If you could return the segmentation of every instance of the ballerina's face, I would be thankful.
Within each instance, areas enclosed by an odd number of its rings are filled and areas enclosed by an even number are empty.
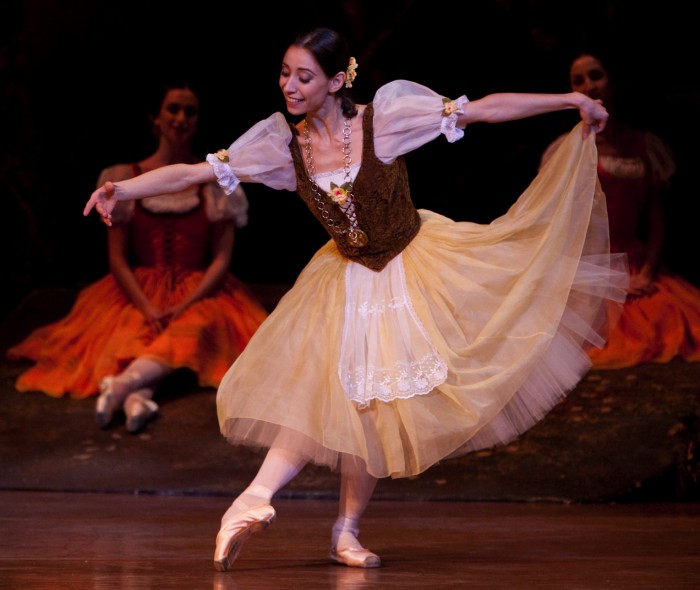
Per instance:
[[[310,51],[298,47],[290,46],[285,54],[279,78],[279,84],[284,96],[289,114],[300,115],[320,110],[327,100],[333,98],[333,94],[337,89],[335,79],[328,78]]]

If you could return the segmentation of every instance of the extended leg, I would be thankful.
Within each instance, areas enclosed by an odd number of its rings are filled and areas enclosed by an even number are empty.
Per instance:
[[[296,476],[307,463],[306,458],[287,450],[279,448],[270,448],[256,476],[248,487],[236,499],[223,516],[220,530],[217,536],[214,560],[214,568],[220,571],[227,571],[236,559],[244,543],[253,533],[263,530],[273,523],[276,515],[274,509],[270,504],[273,495]]]

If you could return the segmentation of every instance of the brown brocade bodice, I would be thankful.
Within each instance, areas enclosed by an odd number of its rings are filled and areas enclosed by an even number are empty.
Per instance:
[[[293,137],[290,148],[295,167],[298,193],[310,210],[323,225],[335,241],[340,252],[346,257],[375,271],[381,270],[410,243],[420,230],[420,217],[411,199],[407,171],[403,157],[399,157],[391,164],[385,164],[375,157],[373,131],[373,106],[370,102],[366,107],[363,117],[363,149],[361,165],[353,185],[354,201],[359,227],[368,235],[368,243],[362,247],[352,246],[347,240],[345,234],[337,235],[327,225],[314,197],[314,192],[296,136],[296,128],[292,126]],[[349,223],[339,206],[327,201],[325,206],[330,218],[342,227],[348,227]],[[317,186],[318,191],[325,197],[325,191]]]

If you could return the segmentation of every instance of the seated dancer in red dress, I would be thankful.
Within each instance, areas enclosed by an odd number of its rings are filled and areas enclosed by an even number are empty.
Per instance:
[[[115,211],[114,223],[108,230],[109,274],[81,291],[69,315],[54,323],[38,328],[23,341],[7,351],[11,359],[29,358],[36,363],[17,379],[16,386],[20,391],[39,390],[51,396],[81,398],[97,394],[96,417],[99,426],[107,427],[117,411],[125,410],[127,431],[138,432],[159,410],[152,396],[162,379],[180,368],[193,370],[201,386],[215,387],[268,314],[243,283],[229,272],[235,231],[247,223],[248,199],[241,188],[229,196],[214,182],[189,186],[174,194],[159,195],[137,202],[123,202]],[[199,117],[199,97],[186,83],[166,85],[151,118],[159,142],[155,152],[140,162],[114,165],[102,171],[97,184],[122,181],[169,164],[200,162],[191,148]]]
[[[700,361],[700,289],[670,269],[662,258],[666,232],[664,196],[668,194],[671,178],[675,171],[673,155],[665,142],[656,135],[630,125],[618,116],[610,73],[599,57],[586,53],[578,56],[570,65],[571,89],[603,101],[611,115],[605,130],[595,136],[598,155],[598,175],[606,198],[610,232],[611,251],[627,253],[630,273],[628,294],[620,316],[614,324],[604,347],[589,349],[594,369],[613,369],[633,366],[648,362],[665,363],[677,356],[687,361]],[[561,136],[547,148],[542,159],[546,162],[565,138]]]

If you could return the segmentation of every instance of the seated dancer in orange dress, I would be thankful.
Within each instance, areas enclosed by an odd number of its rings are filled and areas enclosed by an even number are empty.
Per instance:
[[[591,348],[592,368],[609,369],[628,367],[648,362],[666,363],[676,356],[688,361],[700,361],[700,289],[669,269],[662,257],[666,230],[663,197],[670,187],[670,180],[676,169],[671,150],[661,138],[656,135],[629,125],[616,114],[612,79],[601,59],[591,54],[584,53],[578,56],[570,65],[570,88],[603,101],[611,115],[605,130],[595,135],[598,154],[598,174],[606,198],[609,221],[611,252],[627,252],[630,275],[628,294],[620,317],[612,329],[605,348]],[[553,142],[544,153],[542,160],[546,162],[566,137],[562,136]]]
[[[109,274],[81,291],[69,315],[54,323],[39,328],[7,352],[10,359],[31,359],[36,363],[19,377],[15,385],[19,391],[37,390],[56,397],[84,398],[100,392],[96,406],[96,420],[102,428],[110,424],[116,411],[125,410],[127,431],[138,432],[159,409],[152,398],[158,384],[177,369],[189,369],[196,373],[200,386],[215,387],[267,315],[266,310],[230,271],[235,230],[247,224],[248,202],[242,188],[228,197],[216,183],[195,185],[176,194],[157,196],[137,202],[124,202],[116,211],[115,224],[108,229]],[[107,181],[122,181],[168,164],[201,162],[191,149],[199,114],[199,96],[186,84],[167,85],[155,108],[152,120],[158,139],[158,149],[139,163],[118,164],[103,170],[96,185],[101,186]]]

